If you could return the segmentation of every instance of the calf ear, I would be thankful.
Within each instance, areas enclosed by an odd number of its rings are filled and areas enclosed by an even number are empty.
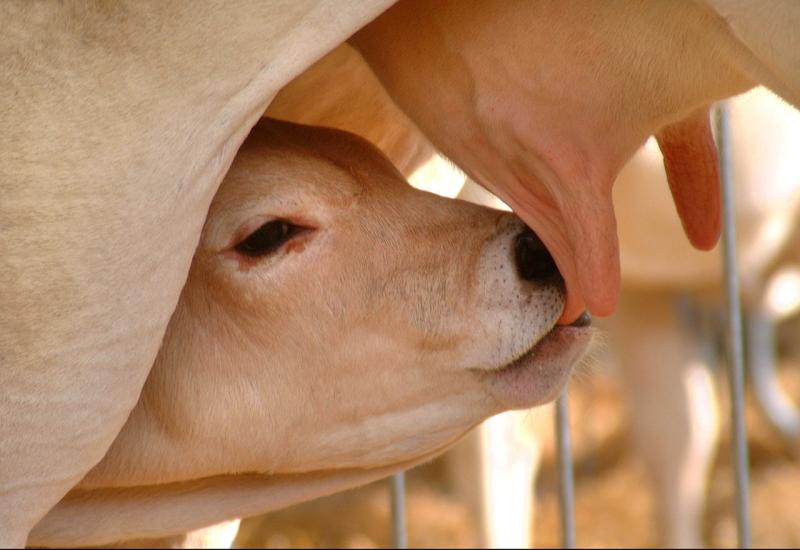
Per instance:
[[[708,250],[714,247],[719,237],[721,224],[720,187],[718,172],[717,150],[711,131],[708,108],[703,108],[683,120],[663,128],[655,135],[663,155],[666,174],[674,201],[684,229],[691,243],[699,249]]]

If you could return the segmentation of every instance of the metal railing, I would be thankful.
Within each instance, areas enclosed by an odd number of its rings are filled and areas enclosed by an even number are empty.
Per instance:
[[[740,296],[739,273],[737,267],[735,217],[730,137],[729,114],[727,103],[717,105],[716,114],[717,144],[719,155],[723,222],[722,239],[723,274],[725,293],[724,307],[725,327],[725,341],[731,409],[732,449],[735,477],[735,494],[738,544],[739,548],[751,548],[749,512],[749,479],[747,437],[744,419],[744,357],[742,339],[742,320]]]
[[[568,386],[566,386],[556,402],[555,428],[557,448],[557,457],[559,477],[559,506],[561,525],[561,548],[576,548],[573,462],[572,457],[569,415]]]
[[[392,545],[394,548],[403,549],[407,548],[406,514],[405,509],[405,472],[400,472],[391,476],[391,505],[392,527]]]

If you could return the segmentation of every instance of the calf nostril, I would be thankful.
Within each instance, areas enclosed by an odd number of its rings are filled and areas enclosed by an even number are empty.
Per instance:
[[[515,259],[518,271],[521,278],[528,281],[539,281],[559,277],[561,277],[555,262],[547,249],[542,242],[529,227],[527,228],[515,238]]]

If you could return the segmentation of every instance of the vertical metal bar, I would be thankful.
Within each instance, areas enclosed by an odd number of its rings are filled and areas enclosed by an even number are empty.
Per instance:
[[[727,355],[729,388],[731,400],[732,449],[735,468],[736,507],[738,546],[742,548],[751,548],[751,540],[749,514],[749,480],[747,440],[744,416],[742,322],[736,254],[736,237],[734,219],[734,206],[728,107],[726,103],[720,103],[717,108],[717,142],[719,153],[723,223],[722,241],[723,273],[725,292],[726,351]]]
[[[559,501],[561,525],[561,548],[576,548],[574,501],[574,482],[569,421],[568,398],[568,387],[565,387],[556,402],[556,427],[557,456],[559,475]]]
[[[392,525],[392,544],[394,548],[403,549],[407,548],[406,518],[405,509],[405,472],[400,472],[393,475],[391,479],[391,503]]]

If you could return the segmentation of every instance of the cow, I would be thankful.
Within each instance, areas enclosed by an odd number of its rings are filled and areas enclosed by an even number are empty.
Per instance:
[[[709,102],[764,83],[794,105],[800,104],[797,22],[800,6],[788,0],[762,11],[741,0],[662,3],[485,3],[468,11],[463,3],[424,2],[380,0],[371,3],[311,0],[262,4],[253,0],[157,3],[31,3],[21,0],[0,5],[0,92],[2,172],[0,295],[5,311],[0,326],[2,361],[0,516],[0,545],[21,546],[35,523],[104,456],[135,405],[183,288],[211,199],[244,138],[282,85],[347,38],[361,51],[401,108],[439,148],[481,184],[491,186],[542,238],[566,280],[567,302],[561,322],[568,323],[582,315],[584,301],[595,314],[609,314],[618,291],[618,260],[609,188],[616,172],[648,135],[656,133],[667,161],[669,179],[690,240],[704,249],[715,243],[719,222],[713,152],[705,111]]]

